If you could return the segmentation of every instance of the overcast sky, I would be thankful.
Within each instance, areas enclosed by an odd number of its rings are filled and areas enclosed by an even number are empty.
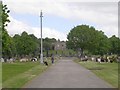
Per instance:
[[[84,3],[83,0],[3,0],[3,3],[8,5],[8,7],[10,10],[10,17],[9,17],[11,21],[8,26],[7,29],[8,29],[8,33],[13,36],[15,34],[20,34],[24,31],[28,32],[29,34],[33,34],[37,37],[40,38],[40,19],[39,15],[41,10],[43,11],[43,35],[44,39],[45,37],[54,38],[62,40],[67,40],[67,35],[71,29],[75,26],[83,24],[87,24],[88,25],[93,26],[98,30],[102,30],[108,37],[112,37],[110,36],[114,35],[118,36],[118,0],[104,0],[104,2],[102,2],[102,0],[93,0],[84,0]]]

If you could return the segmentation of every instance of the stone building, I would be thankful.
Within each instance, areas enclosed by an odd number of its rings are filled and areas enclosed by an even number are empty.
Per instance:
[[[59,41],[55,43],[54,50],[65,50],[66,48],[66,44],[63,40],[62,42],[60,41]]]

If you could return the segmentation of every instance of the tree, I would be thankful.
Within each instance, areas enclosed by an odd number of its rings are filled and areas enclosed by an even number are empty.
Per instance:
[[[14,40],[16,47],[17,51],[17,55],[21,57],[25,57],[26,55],[33,56],[37,56],[37,54],[39,51],[39,46],[37,38],[32,34],[28,35],[27,32],[24,31],[21,35],[20,37],[20,35],[16,35],[12,38],[14,38]]]
[[[40,39],[36,38],[33,34],[28,34],[28,33],[24,31],[21,35],[15,34],[17,35],[14,35],[13,39],[15,43],[16,51],[16,55],[20,57],[25,57],[26,55],[30,57],[36,57],[40,55],[40,46],[41,42],[40,44]],[[46,39],[43,39],[43,51],[45,51],[47,56],[48,56],[48,50],[51,50],[52,48],[52,43],[53,43],[57,40],[53,38],[52,39],[48,38],[44,38]]]
[[[0,5],[2,8],[2,13],[1,11],[2,15],[2,27],[4,31],[5,29],[5,27],[9,24],[6,24],[10,22],[11,21],[7,18],[9,17],[8,12],[9,14],[10,10],[8,10],[7,5],[3,5],[1,1]]]
[[[101,54],[101,55],[108,52],[109,51],[109,47],[108,44],[109,44],[107,36],[101,31],[96,30],[95,28],[91,26],[91,27],[88,25],[79,25],[81,26],[77,26],[72,29],[69,33],[67,37],[68,41],[67,42],[67,48],[76,50],[81,49],[82,53],[84,50],[88,50],[90,53],[95,54]]]
[[[8,12],[9,14],[10,10],[8,10],[7,5],[3,5],[1,1],[0,6],[2,8],[2,12],[1,10],[0,14],[2,18],[1,22],[2,20],[1,24],[3,24],[1,26],[2,30],[1,28],[2,32],[2,53],[3,57],[8,58],[12,57],[14,49],[13,48],[14,44],[11,37],[9,35],[5,27],[7,26],[10,21],[8,18],[9,17]]]
[[[45,37],[47,38],[43,39],[43,46],[45,53],[46,51],[46,55],[48,58],[49,54],[49,50],[53,50],[54,44],[56,41],[56,39],[55,38],[51,38]]]
[[[0,1],[0,59],[2,56],[2,1]]]
[[[34,57],[39,55],[40,51],[40,43],[38,39],[37,40],[37,36],[36,38],[33,34],[31,34],[29,35],[31,39],[33,42],[33,50],[32,54]]]
[[[14,55],[13,50],[14,52],[14,47],[13,49],[14,45],[14,44],[12,39],[7,32],[8,31],[3,31],[2,34],[2,54],[4,58],[9,58],[13,56]]]
[[[111,45],[110,52],[113,54],[120,54],[120,39],[114,35],[113,36],[109,38],[109,40]]]
[[[91,50],[94,54],[100,54],[100,55],[107,54],[109,52],[110,49],[110,43],[107,36],[106,35],[104,35],[104,32],[101,31],[96,31],[96,38],[95,38],[95,43],[93,44],[93,49]],[[93,51],[92,50],[93,50]]]

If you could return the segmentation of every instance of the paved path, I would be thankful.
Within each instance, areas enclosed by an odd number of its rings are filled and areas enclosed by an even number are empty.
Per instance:
[[[26,84],[24,88],[112,88],[112,86],[107,83],[96,76],[91,72],[88,70],[84,68],[78,64],[69,59],[70,60],[66,59],[63,59],[65,60],[60,60],[55,64],[51,66],[48,70],[41,75],[37,77],[28,83]]]

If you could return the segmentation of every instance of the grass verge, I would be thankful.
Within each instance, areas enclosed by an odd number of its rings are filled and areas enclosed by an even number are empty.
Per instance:
[[[16,63],[11,63],[13,64],[7,63],[3,63],[2,66],[2,77],[3,75],[2,80],[2,87],[5,88],[20,88],[26,83],[30,80],[32,79],[39,74],[40,74],[48,68],[44,65],[42,64],[41,64],[38,62],[34,63],[34,62],[18,63],[18,62]]]
[[[84,62],[79,62],[79,60],[75,60],[75,62],[79,63],[81,65],[89,70],[90,70],[94,73],[99,77],[107,82],[113,86],[117,88],[118,88],[118,63],[99,63],[90,61]]]

